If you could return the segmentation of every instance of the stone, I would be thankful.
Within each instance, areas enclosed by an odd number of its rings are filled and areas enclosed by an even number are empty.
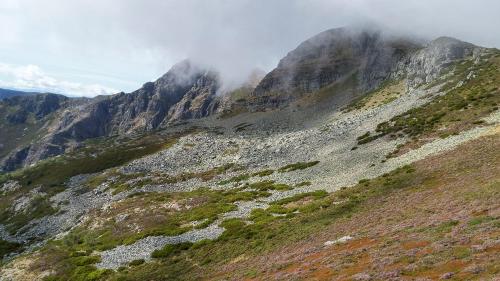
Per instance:
[[[358,273],[352,276],[352,279],[358,281],[367,281],[372,279],[370,275],[366,273],[362,272],[363,273]]]
[[[330,246],[330,245],[346,243],[348,241],[353,239],[353,237],[349,236],[344,236],[338,239],[331,241],[327,241],[323,244],[326,246]]]
[[[0,192],[5,192],[3,193],[12,192],[17,190],[22,187],[21,186],[18,181],[10,180],[6,182],[0,187]]]
[[[454,275],[454,273],[452,272],[449,272],[445,273],[439,278],[444,280],[448,279],[451,279]]]

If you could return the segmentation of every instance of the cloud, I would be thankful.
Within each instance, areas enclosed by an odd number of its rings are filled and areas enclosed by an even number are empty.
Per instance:
[[[104,73],[128,82],[94,81],[127,91],[139,86],[144,82],[153,80],[167,71],[170,66],[183,59],[188,58],[218,68],[227,84],[241,83],[256,67],[270,71],[284,55],[306,39],[326,29],[365,22],[373,22],[383,27],[402,33],[431,39],[443,35],[451,36],[480,45],[500,47],[500,36],[498,32],[500,1],[496,0],[469,1],[465,0],[274,0],[103,0],[1,0],[0,5],[0,57],[10,57],[8,63],[26,64],[66,66],[70,65],[83,71]]]
[[[15,66],[3,63],[0,63],[0,87],[37,91],[58,93],[70,96],[85,96],[90,97],[98,95],[103,95],[117,93],[115,89],[96,84],[84,84],[56,79],[46,74],[40,67],[35,65]]]

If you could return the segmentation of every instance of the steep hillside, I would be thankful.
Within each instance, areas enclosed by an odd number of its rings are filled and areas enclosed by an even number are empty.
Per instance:
[[[209,276],[209,280],[231,279],[280,280],[411,280],[419,278],[426,280],[496,280],[500,269],[496,262],[500,256],[499,250],[498,233],[500,225],[500,176],[498,151],[500,147],[500,136],[498,132],[494,137],[483,138],[461,146],[450,152],[419,161],[412,165],[371,180],[362,180],[356,186],[319,198],[314,196],[298,197],[278,203],[274,209],[282,213],[289,214],[294,210],[315,209],[287,220],[278,218],[262,224],[259,233],[246,240],[243,236],[253,230],[250,226],[243,230],[232,229],[234,238],[245,241],[241,243],[221,240],[214,242],[210,249],[190,249],[177,256],[173,255],[160,261],[164,266],[157,269],[141,267],[131,269],[127,280],[165,275],[180,271],[189,276],[188,270],[194,270],[200,276]],[[197,270],[195,264],[210,257],[212,266]],[[314,204],[322,204],[323,208],[313,208]],[[174,265],[173,259],[180,260]]]
[[[413,44],[397,55],[389,40],[379,34],[359,33],[359,38],[334,29],[320,35],[321,47],[306,42],[281,61],[305,63],[319,53],[329,54],[311,64],[329,65],[339,73],[323,81],[313,74],[297,84],[268,83],[270,78],[279,80],[286,63],[282,63],[252,90],[251,86],[240,88],[229,96],[217,97],[216,74],[182,63],[154,83],[148,83],[136,92],[69,104],[63,99],[38,116],[39,107],[29,107],[30,118],[57,116],[58,120],[49,123],[53,140],[64,139],[61,145],[73,144],[71,151],[0,176],[0,280],[303,280],[414,280],[418,279],[493,280],[498,277],[499,242],[500,122],[500,50],[479,47],[445,36],[418,47]],[[350,43],[343,50],[361,48],[366,56],[350,58],[345,70],[334,57],[338,36]],[[281,99],[273,101],[258,98],[267,95],[264,84]],[[3,116],[15,113],[20,105],[12,105]]]

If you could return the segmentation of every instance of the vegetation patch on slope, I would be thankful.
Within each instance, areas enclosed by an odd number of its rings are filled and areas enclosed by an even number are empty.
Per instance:
[[[65,155],[42,161],[34,166],[0,176],[0,186],[8,181],[17,181],[20,185],[20,189],[4,194],[0,197],[0,223],[5,224],[10,232],[14,233],[30,221],[57,212],[57,208],[53,208],[48,200],[52,196],[66,189],[66,182],[73,176],[81,174],[93,173],[124,164],[129,161],[171,146],[177,141],[177,137],[170,137],[166,138],[159,135],[152,135],[139,139],[125,140],[115,144],[112,139],[102,140],[91,140],[86,147]],[[30,193],[35,188],[41,195],[33,198],[30,202],[30,206],[23,212],[14,212],[13,207],[13,202],[22,196]]]
[[[405,80],[395,81],[391,80],[383,83],[378,89],[368,93],[365,95],[354,100],[344,111],[347,112],[354,110],[365,110],[383,105],[391,102],[395,100],[402,95],[405,91]]]
[[[47,280],[98,280],[113,273],[108,270],[98,270],[94,264],[100,261],[98,252],[124,244],[130,244],[142,238],[160,235],[174,236],[196,228],[203,228],[214,222],[219,215],[237,209],[233,202],[253,200],[271,195],[264,191],[245,191],[241,189],[235,189],[227,191],[215,191],[202,188],[191,192],[163,193],[140,193],[132,194],[124,200],[113,203],[106,210],[96,210],[89,214],[90,219],[71,231],[63,239],[51,241],[40,250],[40,258],[36,260],[33,266],[43,269],[50,265],[50,270],[56,272],[47,278]],[[182,250],[189,248],[188,244],[172,245],[155,252],[152,257],[163,258],[175,254]],[[144,262],[139,260],[132,263],[131,267],[140,267]],[[97,275],[96,279],[90,278]]]
[[[147,175],[143,173],[135,173],[125,174],[115,170],[108,171],[104,174],[97,175],[88,180],[87,184],[89,188],[94,188],[106,182],[108,183],[108,189],[113,190],[113,194],[117,194],[121,192],[126,191],[149,184],[173,184],[186,181],[193,179],[199,179],[202,181],[209,181],[217,176],[230,171],[239,171],[244,168],[241,166],[233,163],[232,162],[203,171],[195,172],[186,172],[176,175],[171,175],[164,173],[150,173]],[[231,180],[234,181],[238,178]],[[245,177],[243,175],[239,177]]]
[[[219,182],[216,184],[221,185],[225,185],[230,183],[234,183],[238,184],[243,181],[245,181],[253,177],[265,177],[273,174],[276,170],[269,169],[265,169],[251,174],[247,173],[244,173]],[[309,162],[298,162],[290,164],[280,167],[277,171],[281,173],[290,172],[298,170],[303,170],[311,167],[317,165],[320,161],[313,161]],[[261,183],[268,183],[271,181],[263,181]],[[258,187],[258,183],[256,186]]]
[[[11,253],[20,251],[22,249],[22,245],[19,243],[11,242],[0,239],[0,259],[1,259],[5,256]]]
[[[299,162],[287,165],[282,167],[277,170],[282,173],[287,172],[306,169],[313,166],[317,165],[320,162],[318,161],[314,161],[310,162]]]
[[[411,138],[409,142],[397,150],[393,155],[397,155],[411,148],[417,147],[434,138],[446,137],[481,124],[480,119],[497,110],[500,103],[500,67],[500,58],[490,54],[487,60],[476,65],[469,61],[465,61],[457,64],[454,71],[454,75],[450,78],[448,84],[444,85],[442,89],[446,94],[436,97],[430,102],[420,107],[412,109],[400,115],[393,117],[390,121],[379,124],[374,133],[368,132],[358,138],[358,144],[364,144],[387,135],[393,138],[407,136]],[[458,81],[463,81],[462,85],[457,85]]]

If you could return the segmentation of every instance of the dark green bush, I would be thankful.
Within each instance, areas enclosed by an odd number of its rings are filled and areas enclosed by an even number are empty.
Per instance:
[[[189,249],[194,244],[190,242],[182,242],[184,243],[174,244],[168,244],[161,249],[153,251],[153,252],[150,257],[157,258],[164,258],[181,253],[181,252]]]

